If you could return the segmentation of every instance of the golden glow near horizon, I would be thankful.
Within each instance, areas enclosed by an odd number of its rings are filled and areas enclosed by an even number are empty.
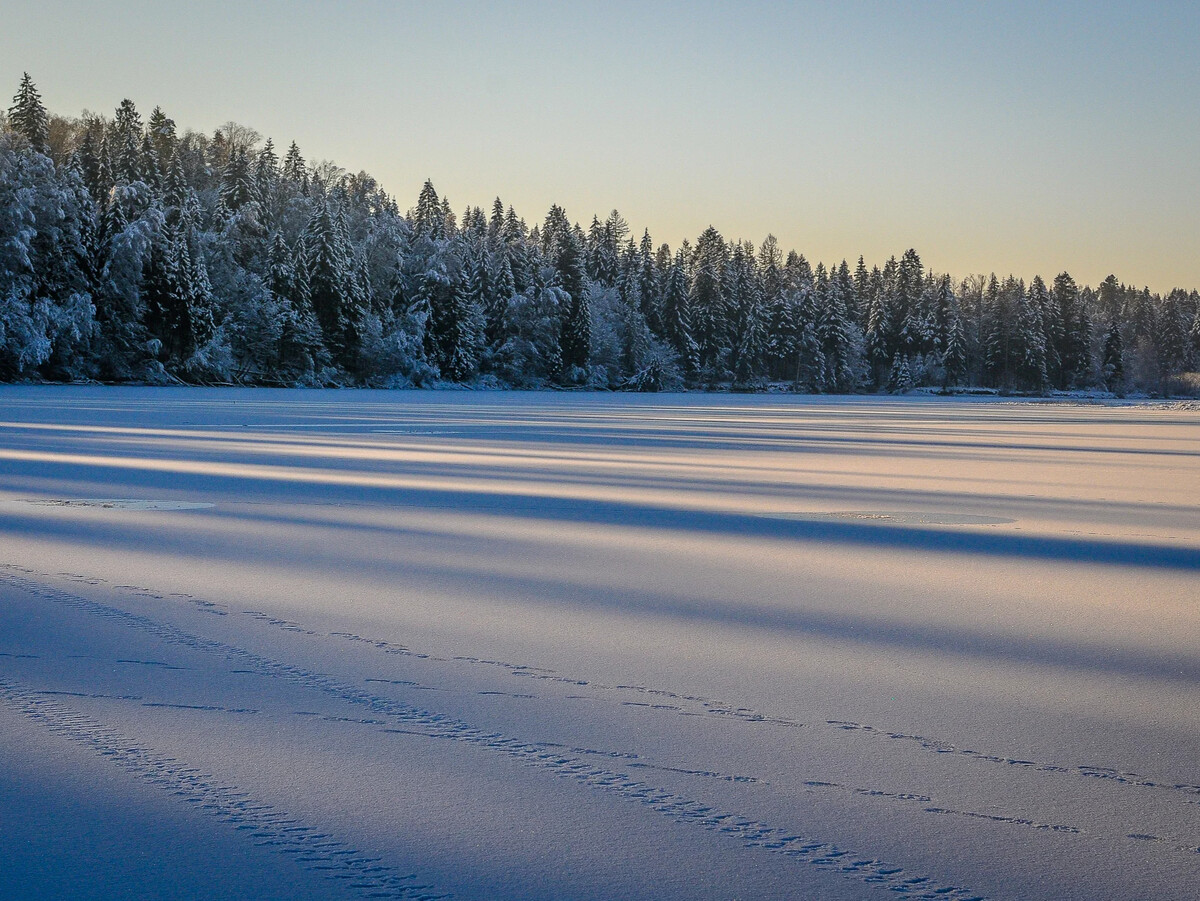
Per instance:
[[[1051,277],[1064,269],[1092,286],[1108,275],[1156,291],[1200,287],[1200,185],[1199,12],[1193,3],[1009,4],[999,6],[765,3],[736,7],[717,3],[493,6],[475,2],[426,5],[403,3],[120,3],[51,3],[8,10],[0,44],[0,79],[13,90],[27,69],[54,113],[108,112],[127,96],[146,114],[158,104],[181,126],[207,131],[234,119],[285,145],[295,138],[310,161],[328,158],[353,171],[370,171],[406,208],[428,176],[457,211],[501,197],[533,225],[556,202],[583,225],[617,207],[632,227],[674,247],[714,224],[727,238],[760,241],[768,232],[815,261],[865,260],[874,265],[915,246],[928,267],[961,276],[977,272]]]

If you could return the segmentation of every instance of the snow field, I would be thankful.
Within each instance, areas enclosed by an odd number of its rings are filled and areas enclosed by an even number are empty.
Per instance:
[[[1032,405],[966,400],[196,390],[0,388],[0,701],[6,845],[0,895],[57,897],[856,898],[1191,898],[1200,869],[1198,577],[1200,570],[1200,420],[1193,411],[1149,407]]]

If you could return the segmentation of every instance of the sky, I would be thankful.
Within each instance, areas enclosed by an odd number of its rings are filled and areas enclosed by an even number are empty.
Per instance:
[[[23,71],[31,73],[52,113],[110,112],[127,96],[146,114],[158,104],[183,128],[209,131],[230,120],[251,126],[283,147],[295,139],[309,162],[324,159],[372,174],[407,209],[428,177],[457,211],[501,197],[532,224],[555,202],[583,225],[617,207],[635,230],[675,245],[714,224],[727,238],[760,241],[769,233],[813,260],[879,263],[914,246],[928,267],[961,276],[977,272],[1051,277],[1064,269],[1093,286],[1107,275],[1157,291],[1200,285],[1200,5],[1194,2],[1056,3],[513,2],[196,2],[189,0],[74,2],[0,0],[0,97],[15,91]]]

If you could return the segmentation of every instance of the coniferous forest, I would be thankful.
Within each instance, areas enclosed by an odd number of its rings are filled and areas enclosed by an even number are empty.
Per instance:
[[[636,233],[617,211],[583,226],[556,205],[532,226],[498,198],[489,209],[469,207],[458,216],[428,181],[407,211],[367,173],[351,174],[329,162],[309,163],[294,142],[285,149],[232,122],[209,135],[181,130],[159,107],[144,119],[133,102],[124,99],[111,116],[50,116],[27,75],[0,126],[0,380],[289,385],[553,387],[641,390],[786,387],[800,392],[907,391],[918,387],[989,388],[1018,394],[1089,388],[1162,394],[1195,391],[1200,360],[1200,296],[1194,289],[1155,294],[1107,278],[1096,288],[1078,285],[1066,271],[1048,279],[974,275],[961,280],[927,270],[914,249],[874,266],[862,260],[812,263],[769,236],[759,245],[726,239],[713,227],[675,249]]]

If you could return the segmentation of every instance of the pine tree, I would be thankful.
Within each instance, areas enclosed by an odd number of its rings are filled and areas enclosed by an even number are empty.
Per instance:
[[[36,87],[27,73],[23,73],[21,82],[8,113],[8,121],[11,128],[26,139],[34,150],[44,153],[49,153],[49,119]]]

